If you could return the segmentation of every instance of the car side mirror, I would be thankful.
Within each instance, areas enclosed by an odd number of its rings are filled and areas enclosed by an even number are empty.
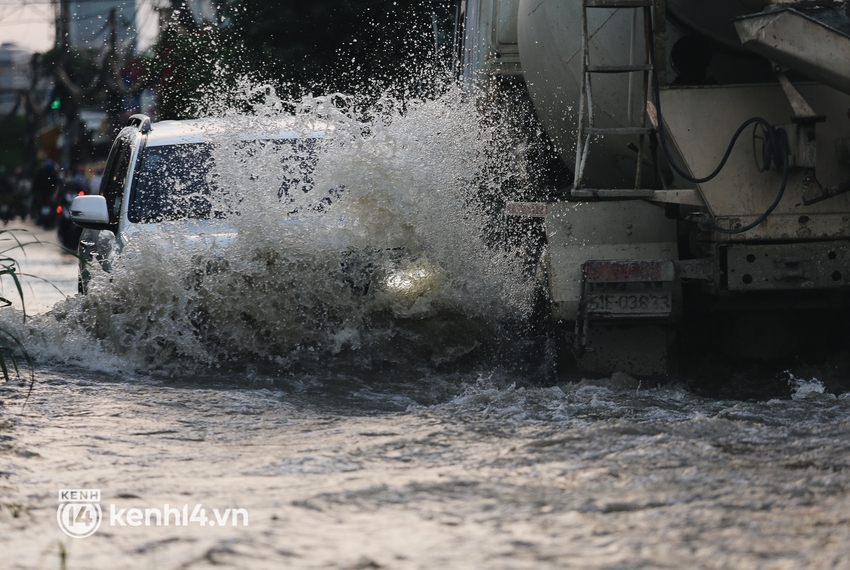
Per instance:
[[[103,230],[110,229],[110,222],[106,200],[103,196],[97,195],[85,195],[74,198],[70,207],[71,219],[76,225],[86,229]]]

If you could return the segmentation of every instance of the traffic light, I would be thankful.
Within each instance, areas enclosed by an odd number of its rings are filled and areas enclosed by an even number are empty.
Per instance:
[[[61,110],[63,102],[65,93],[63,88],[61,85],[57,85],[53,88],[49,105],[49,108],[54,111]]]

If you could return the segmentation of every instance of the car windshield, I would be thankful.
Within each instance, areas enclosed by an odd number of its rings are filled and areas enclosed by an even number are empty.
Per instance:
[[[226,212],[219,187],[211,143],[187,144],[155,146],[144,148],[138,166],[135,189],[128,211],[130,221],[136,223],[149,223],[185,219],[202,219],[223,216]],[[316,139],[278,139],[280,140],[246,141],[240,145],[240,160],[251,161],[255,150],[272,147],[280,150],[281,164],[277,194],[282,201],[291,200],[291,193],[295,191],[310,192],[313,184],[312,176],[317,159],[315,151]]]

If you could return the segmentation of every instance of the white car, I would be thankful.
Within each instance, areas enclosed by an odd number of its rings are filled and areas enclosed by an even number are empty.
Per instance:
[[[97,260],[107,271],[115,256],[121,252],[133,236],[167,222],[193,220],[196,227],[221,229],[225,224],[215,219],[225,217],[234,205],[223,203],[223,194],[218,190],[213,169],[212,140],[228,127],[225,123],[212,119],[152,122],[146,115],[133,115],[115,139],[107,161],[99,195],[81,196],[75,199],[70,207],[72,220],[84,229],[78,250],[81,260],[79,286],[80,292],[86,292],[89,278],[88,264]],[[325,135],[325,128],[295,130],[291,120],[284,118],[277,121],[279,129],[256,136],[258,140],[268,143],[308,145]],[[311,185],[310,174],[315,161],[310,159],[308,147],[306,161],[303,152],[290,169],[295,172],[295,180],[280,181],[279,198],[295,185],[306,189]],[[245,139],[244,144],[256,142]]]
[[[79,291],[86,294],[89,285],[91,264],[98,263],[107,272],[131,240],[143,233],[164,232],[183,237],[187,248],[191,246],[193,236],[206,235],[225,242],[235,234],[228,217],[238,213],[241,197],[231,189],[245,187],[245,179],[267,176],[255,187],[269,192],[277,185],[277,203],[299,200],[299,204],[320,212],[342,193],[342,188],[313,191],[313,174],[318,158],[317,145],[331,131],[327,125],[296,125],[294,119],[285,117],[263,121],[263,132],[248,137],[227,132],[233,123],[215,119],[152,122],[146,115],[133,115],[117,137],[109,154],[99,195],[78,196],[70,207],[72,221],[84,229],[78,251],[80,258]],[[385,245],[379,257],[391,265],[377,276],[382,288],[406,298],[417,297],[432,287],[437,269],[425,259],[407,260],[398,248],[387,249]],[[238,173],[236,180],[221,180],[221,169],[216,169],[216,149],[220,154],[222,144],[237,149],[250,160],[254,153],[267,152],[266,161],[259,164],[252,163]],[[377,275],[363,273],[372,271],[375,264],[364,260],[362,251],[352,257],[350,252],[344,252],[342,265],[365,269],[345,280],[365,294],[369,292]],[[267,172],[269,165],[275,166],[273,175]]]

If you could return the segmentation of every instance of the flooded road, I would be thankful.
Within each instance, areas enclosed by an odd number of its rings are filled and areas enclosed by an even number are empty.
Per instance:
[[[676,386],[646,389],[626,376],[550,387],[516,388],[497,376],[434,379],[443,392],[434,402],[434,390],[383,382],[349,383],[313,377],[239,379],[252,387],[228,388],[226,378],[185,381],[96,375],[42,367],[27,406],[21,407],[27,391],[8,383],[0,393],[0,472],[0,549],[13,568],[58,568],[62,552],[69,568],[277,568],[846,568],[850,562],[850,397],[825,394],[817,381],[801,382],[792,399],[746,402],[707,400]],[[191,513],[199,504],[208,510],[245,509],[249,524],[173,526],[132,526],[121,516],[111,522],[109,510],[184,508]],[[72,540],[57,525],[58,489],[100,489],[104,523],[92,537]]]
[[[94,269],[88,296],[76,296],[76,261],[45,249],[31,254],[29,271],[52,279],[69,298],[32,285],[27,322],[12,307],[0,311],[0,327],[17,335],[35,360],[34,382],[16,380],[0,385],[0,568],[197,568],[755,568],[850,568],[850,397],[838,369],[812,367],[762,376],[744,368],[718,374],[717,385],[767,386],[749,391],[747,401],[708,396],[683,379],[658,386],[617,374],[609,378],[558,384],[549,378],[550,356],[528,325],[534,306],[533,232],[516,231],[513,246],[496,246],[498,216],[483,213],[482,200],[517,181],[509,159],[485,163],[499,137],[478,124],[474,108],[460,98],[407,104],[405,111],[364,124],[322,98],[306,98],[297,109],[308,120],[334,121],[334,133],[305,166],[323,201],[308,192],[277,193],[287,175],[278,149],[241,145],[280,104],[246,119],[237,114],[213,145],[217,180],[237,192],[239,209],[212,233],[181,220],[138,228],[108,274]]]

